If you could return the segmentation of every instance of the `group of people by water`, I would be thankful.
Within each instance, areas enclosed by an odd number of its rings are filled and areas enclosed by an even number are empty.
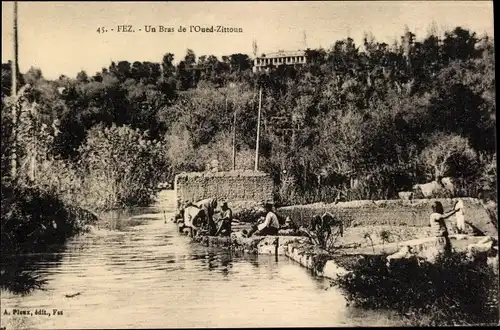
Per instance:
[[[327,212],[322,216],[316,215],[311,218],[307,227],[297,226],[288,216],[284,219],[276,212],[274,204],[269,202],[261,202],[261,212],[257,212],[258,215],[256,220],[251,215],[250,227],[241,231],[243,237],[261,236],[272,235],[272,236],[281,234],[299,236],[307,236],[321,245],[331,236],[332,232],[331,227],[335,226],[339,228],[338,234],[343,235],[343,223],[331,214]],[[218,236],[230,236],[232,231],[232,223],[249,223],[248,219],[240,220],[234,219],[232,210],[228,205],[227,201],[222,202],[220,210],[216,209],[219,205],[217,198],[208,198],[196,202],[184,201],[180,208],[179,212],[175,218],[179,225],[180,230],[188,229],[191,236],[199,235]]]
[[[210,198],[195,202],[185,201],[177,217],[179,221],[183,222],[182,227],[187,227],[191,230],[193,230],[192,235],[201,234],[205,234],[211,236],[229,236],[232,230],[232,223],[237,220],[233,219],[233,213],[227,202],[223,202],[219,211],[217,208],[219,204],[217,198]],[[252,227],[249,231],[243,234],[249,237],[255,234],[263,236],[266,235],[277,235],[280,228],[280,223],[272,203],[266,202],[262,205],[266,215],[262,217]]]
[[[217,211],[218,202],[216,198],[210,198],[195,202],[185,201],[176,217],[178,221],[182,224],[180,228],[187,227],[192,231],[190,235],[194,235],[198,233],[204,233],[211,236],[220,235],[227,235],[231,232],[232,216],[232,211],[228,206],[227,202],[223,202],[221,206],[221,212]],[[213,218],[216,213],[220,213],[221,217],[217,221]]]
[[[184,201],[176,218],[181,223],[180,228],[187,228],[191,231],[191,235],[226,236],[231,236],[233,222],[239,223],[240,221],[233,218],[233,212],[226,201],[222,202],[219,210],[217,209],[219,205],[217,198],[208,198],[196,202]],[[263,212],[257,221],[251,224],[250,230],[241,230],[244,237],[272,235],[278,235],[280,231],[291,231],[296,234],[308,236],[317,240],[320,245],[324,245],[332,233],[332,228],[337,226],[340,236],[344,233],[343,222],[327,212],[322,216],[317,215],[311,218],[308,228],[298,227],[288,216],[285,221],[281,221],[271,202],[262,202]],[[429,223],[432,230],[432,236],[443,238],[446,246],[446,250],[451,250],[448,227],[445,220],[456,214],[456,229],[458,233],[465,233],[464,204],[460,199],[455,201],[452,211],[445,212],[442,203],[438,201],[433,202]]]

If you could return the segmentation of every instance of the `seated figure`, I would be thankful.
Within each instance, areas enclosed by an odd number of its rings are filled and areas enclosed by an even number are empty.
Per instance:
[[[224,202],[221,207],[222,213],[221,218],[218,220],[217,225],[217,230],[215,234],[215,236],[230,236],[231,232],[232,216],[232,210],[228,207],[228,203]]]
[[[259,236],[272,235],[277,235],[280,227],[279,222],[277,215],[273,211],[273,206],[269,203],[265,203],[264,207],[267,213],[265,218],[260,218],[256,224],[252,226],[252,228],[249,233],[242,233],[247,235],[245,237],[251,237],[254,233]]]

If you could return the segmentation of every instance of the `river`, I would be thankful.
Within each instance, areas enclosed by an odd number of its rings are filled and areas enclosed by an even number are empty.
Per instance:
[[[346,307],[344,297],[325,280],[313,277],[308,271],[285,257],[238,255],[225,251],[215,250],[190,242],[189,238],[178,234],[175,224],[169,221],[174,206],[172,191],[162,191],[158,203],[148,208],[138,208],[128,212],[110,212],[104,218],[111,229],[97,229],[88,234],[73,238],[63,247],[55,247],[53,252],[42,255],[25,256],[17,259],[23,269],[12,276],[14,291],[1,289],[1,326],[12,329],[129,328],[208,327],[380,326],[397,326],[400,322],[389,314]],[[29,315],[14,315],[14,309],[27,311]]]

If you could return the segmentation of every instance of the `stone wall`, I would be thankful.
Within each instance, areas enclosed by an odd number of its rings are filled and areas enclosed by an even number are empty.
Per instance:
[[[180,174],[175,177],[174,188],[176,193],[177,203],[177,208],[184,201],[198,201],[207,198],[216,198],[221,201],[228,201],[229,206],[235,211],[242,208],[251,207],[264,201],[273,202],[274,184],[272,178],[267,174],[262,172],[248,171],[230,171],[228,172],[202,172],[184,173]]]
[[[284,217],[288,216],[299,225],[306,225],[315,214],[321,215],[325,212],[329,212],[343,220],[346,225],[351,227],[380,225],[428,227],[429,223],[429,216],[431,213],[431,206],[434,201],[440,201],[443,205],[446,211],[451,210],[454,204],[453,199],[422,199],[410,201],[399,200],[363,201],[342,202],[335,204],[327,204],[321,203],[283,207],[277,210],[280,215]],[[460,198],[463,200],[465,209],[465,220],[479,229],[483,234],[488,235],[496,236],[498,232],[496,225],[492,221],[488,212],[481,202],[477,199],[471,198]],[[455,217],[452,215],[449,222],[453,222]]]
[[[335,279],[339,276],[344,276],[350,272],[337,261],[334,256],[327,253],[308,244],[303,244],[291,242],[286,245],[284,253],[289,258],[310,270],[313,274],[317,276],[331,279]],[[323,262],[319,261],[324,258]]]
[[[285,255],[288,244],[305,244],[308,240],[307,238],[299,236],[259,236],[245,237],[241,235],[241,232],[233,232],[230,237],[200,236],[195,236],[193,240],[206,246],[222,248],[229,248],[235,251],[239,251],[252,254],[275,255]]]

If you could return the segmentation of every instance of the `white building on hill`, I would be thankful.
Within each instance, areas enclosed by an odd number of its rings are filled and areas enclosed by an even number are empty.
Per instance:
[[[295,51],[284,51],[280,50],[280,51],[272,53],[268,53],[254,59],[253,72],[268,70],[270,66],[276,67],[282,65],[302,65],[308,62],[307,61],[305,51],[301,50]]]

